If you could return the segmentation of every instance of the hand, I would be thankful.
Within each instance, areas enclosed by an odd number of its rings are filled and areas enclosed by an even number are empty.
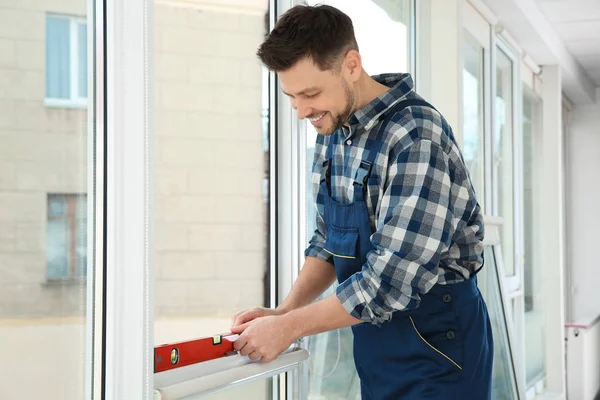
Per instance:
[[[260,307],[249,309],[236,313],[232,318],[231,323],[231,327],[239,327],[241,324],[245,328],[238,332],[242,332],[246,327],[250,325],[250,321],[251,322],[258,318],[269,316],[283,315],[286,312],[282,309],[275,309]]]
[[[250,322],[251,325],[244,327],[240,326],[232,329],[232,333],[242,333],[234,343],[234,349],[240,352],[241,356],[247,356],[252,360],[256,360],[260,358],[262,363],[270,362],[276,358],[291,345],[295,339],[292,327],[286,318],[280,316],[268,316],[258,318]]]

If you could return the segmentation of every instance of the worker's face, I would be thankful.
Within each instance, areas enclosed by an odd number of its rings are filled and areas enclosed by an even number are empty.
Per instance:
[[[297,110],[298,119],[307,118],[319,134],[330,135],[344,124],[355,110],[356,96],[355,85],[360,75],[359,66],[353,61],[347,58],[356,58],[357,53],[350,56],[346,55],[340,67],[329,70],[323,71],[309,59],[302,59],[288,70],[278,73],[282,89],[290,98],[292,106]]]

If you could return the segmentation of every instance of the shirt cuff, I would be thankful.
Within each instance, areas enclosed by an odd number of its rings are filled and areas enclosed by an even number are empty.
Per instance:
[[[320,259],[329,263],[333,265],[334,264],[333,255],[324,250],[323,246],[316,244],[311,244],[305,251],[305,257],[314,257]]]
[[[352,316],[357,319],[379,326],[386,322],[390,321],[392,317],[392,311],[387,311],[381,310],[376,312],[370,304],[376,302],[373,297],[368,295],[368,289],[362,286],[368,285],[363,278],[362,271],[354,274],[336,288],[336,294],[344,309]],[[373,298],[370,302],[369,298]]]

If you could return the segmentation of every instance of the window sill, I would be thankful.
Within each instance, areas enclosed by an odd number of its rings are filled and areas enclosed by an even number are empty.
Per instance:
[[[76,109],[88,109],[88,101],[84,99],[80,100],[56,99],[48,98],[44,98],[44,106],[48,108],[53,108]]]
[[[47,278],[45,282],[41,285],[44,287],[49,287],[47,288],[53,287],[76,286],[81,286],[86,284],[86,277],[73,277],[71,278],[53,278],[51,279]]]
[[[291,346],[282,354],[270,363],[253,362],[249,358],[238,355],[233,355],[154,374],[154,400],[174,400],[186,398],[190,396],[212,394],[242,384],[257,380],[265,379],[299,367],[302,362],[308,359],[310,353],[296,345]]]

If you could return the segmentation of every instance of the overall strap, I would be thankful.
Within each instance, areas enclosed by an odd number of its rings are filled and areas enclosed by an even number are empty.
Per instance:
[[[320,183],[321,185],[325,184],[328,195],[331,196],[331,171],[333,163],[333,153],[335,145],[335,134],[331,134],[329,138],[329,142],[327,147],[325,159],[322,164],[323,170],[322,177]]]
[[[424,100],[415,98],[400,101],[394,105],[384,113],[384,117],[377,134],[371,145],[368,149],[365,149],[368,153],[366,160],[362,160],[359,167],[356,172],[354,180],[354,195],[355,201],[364,199],[364,192],[366,188],[366,184],[371,173],[377,156],[380,151],[383,144],[383,136],[386,129],[395,114],[410,106],[419,105],[435,109],[433,106]]]

